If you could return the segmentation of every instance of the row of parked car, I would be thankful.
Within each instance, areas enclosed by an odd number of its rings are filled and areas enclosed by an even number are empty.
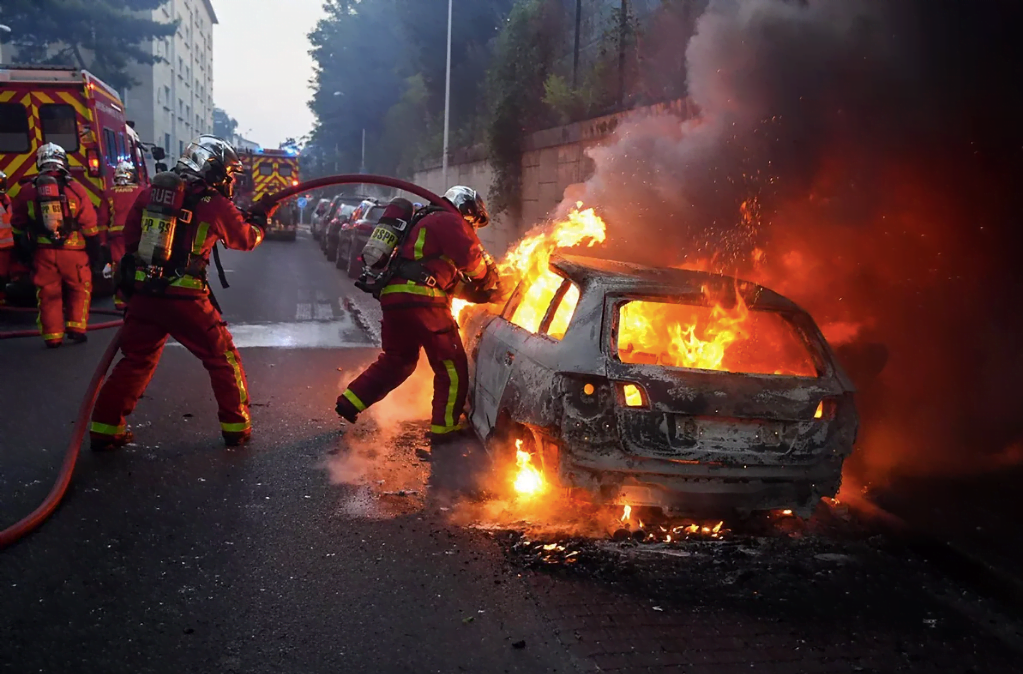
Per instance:
[[[321,199],[314,210],[311,223],[311,233],[328,259],[335,262],[336,267],[347,271],[349,277],[356,278],[360,275],[362,267],[359,257],[363,248],[385,209],[385,204],[374,198],[338,195],[332,199]]]

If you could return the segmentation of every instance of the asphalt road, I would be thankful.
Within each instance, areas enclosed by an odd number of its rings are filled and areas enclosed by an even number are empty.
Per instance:
[[[0,671],[7,672],[668,672],[845,672],[860,671],[1017,672],[1023,633],[1013,609],[959,586],[918,560],[900,544],[835,516],[805,527],[793,524],[727,535],[725,540],[664,547],[591,541],[488,518],[484,506],[469,513],[425,508],[429,466],[413,458],[425,427],[424,404],[414,387],[398,397],[388,414],[340,437],[332,403],[340,388],[376,354],[371,335],[374,308],[302,233],[297,243],[269,242],[253,253],[224,255],[232,288],[217,292],[249,373],[256,440],[240,452],[223,449],[205,371],[183,348],[169,344],[151,387],[131,420],[137,443],[114,455],[83,454],[67,502],[40,531],[0,555]],[[0,527],[25,514],[45,496],[60,461],[81,395],[109,336],[95,333],[88,344],[47,352],[37,340],[0,341]],[[4,318],[4,330],[28,320]]]

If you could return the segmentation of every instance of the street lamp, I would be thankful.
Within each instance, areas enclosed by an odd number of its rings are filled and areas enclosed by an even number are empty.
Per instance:
[[[9,34],[12,32],[10,27],[5,24],[0,24],[0,32]],[[3,62],[2,49],[2,44],[0,44],[0,64],[4,63]]]
[[[452,26],[452,22],[453,0],[448,0],[447,50],[446,63],[445,103],[444,116],[443,147],[442,169],[443,183],[446,190],[448,184],[449,123],[450,117],[451,64]]]

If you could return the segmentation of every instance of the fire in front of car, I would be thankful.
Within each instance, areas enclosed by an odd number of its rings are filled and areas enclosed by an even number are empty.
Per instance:
[[[532,498],[543,494],[546,490],[546,484],[541,470],[532,463],[533,456],[527,451],[523,450],[523,441],[519,439],[515,441],[516,453],[516,465],[513,486],[516,494],[521,498]]]

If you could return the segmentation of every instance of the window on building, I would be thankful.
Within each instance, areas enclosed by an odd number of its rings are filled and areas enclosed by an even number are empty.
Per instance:
[[[79,143],[76,112],[73,107],[67,104],[45,104],[39,106],[40,121],[44,142],[51,142],[61,146],[67,153],[76,152],[79,147]]]
[[[184,66],[183,58],[179,56],[178,59],[178,69],[179,75],[182,70],[183,70]]]
[[[185,113],[186,119],[190,118],[191,114],[191,106],[187,105],[185,107]]]
[[[169,154],[171,151],[171,137],[169,133],[164,133],[164,141],[163,145],[165,153]]]
[[[184,104],[183,99],[179,98],[179,114],[183,113],[184,111]]]
[[[184,144],[183,140],[179,140],[179,147],[178,156],[180,157],[184,152]]]
[[[7,153],[27,153],[30,149],[29,126],[27,112],[23,105],[19,103],[0,103],[0,152]]]

